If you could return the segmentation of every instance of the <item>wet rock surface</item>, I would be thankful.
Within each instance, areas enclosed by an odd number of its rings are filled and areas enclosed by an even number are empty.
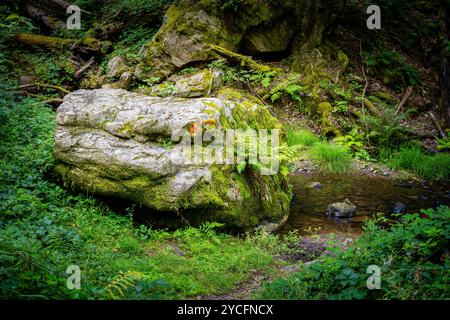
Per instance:
[[[339,202],[328,205],[325,215],[332,218],[350,218],[355,216],[356,214],[356,207],[347,197],[343,202]]]
[[[396,203],[392,210],[392,214],[393,213],[397,214],[406,213],[407,209],[406,205],[403,203],[400,202]]]

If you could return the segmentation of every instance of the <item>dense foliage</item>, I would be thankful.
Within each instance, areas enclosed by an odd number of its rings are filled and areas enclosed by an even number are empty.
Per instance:
[[[384,217],[366,223],[363,236],[345,251],[331,241],[328,255],[320,256],[297,245],[302,239],[294,232],[283,237],[260,230],[244,239],[218,232],[222,225],[208,222],[197,228],[189,227],[171,231],[154,229],[136,222],[132,206],[125,215],[117,212],[89,194],[76,194],[62,187],[54,173],[53,149],[55,125],[55,113],[49,101],[61,99],[65,93],[80,88],[98,88],[118,79],[104,79],[110,59],[119,56],[132,72],[142,59],[142,47],[151,41],[164,19],[166,9],[174,0],[117,0],[109,1],[75,0],[83,10],[82,30],[52,29],[27,14],[23,1],[5,1],[0,10],[0,299],[178,299],[227,293],[256,273],[273,274],[281,263],[278,255],[300,255],[316,262],[302,267],[300,271],[267,284],[257,297],[272,299],[448,299],[450,295],[449,268],[450,208],[444,207],[396,217],[394,222]],[[438,39],[439,25],[434,1],[379,0],[383,13],[383,31],[372,32],[365,29],[365,10],[371,0],[350,0],[346,12],[346,18],[324,38],[323,45],[312,50],[301,59],[307,66],[294,65],[297,52],[261,56],[261,69],[252,69],[237,60],[224,58],[189,64],[174,73],[175,78],[194,74],[205,68],[222,71],[224,86],[258,100],[285,124],[288,145],[281,148],[283,174],[288,176],[290,165],[300,158],[312,161],[325,174],[349,174],[357,159],[368,165],[377,162],[395,170],[405,170],[416,177],[443,183],[450,179],[450,131],[436,128],[427,115],[434,112],[439,119],[438,98],[439,42],[449,55],[449,39]],[[16,43],[18,33],[42,35],[63,39],[81,39],[93,36],[109,45],[94,54],[76,46],[51,48]],[[134,79],[129,89],[150,92],[156,83],[161,87],[161,96],[171,96],[176,88],[173,81],[157,77],[144,80]],[[368,290],[366,285],[368,265],[379,265],[382,272],[381,290]],[[81,290],[69,290],[66,285],[67,269],[71,264],[81,267]],[[230,22],[245,0],[219,0],[220,9]],[[47,14],[63,22],[67,13],[56,6],[49,6]],[[79,77],[74,76],[91,58],[95,62]],[[245,163],[237,168],[240,174],[247,172]],[[409,89],[412,94],[402,105],[401,101]],[[42,3],[33,0],[32,4],[42,9]],[[24,79],[31,82],[22,87]],[[276,6],[279,0],[270,0]]]
[[[383,228],[374,221],[368,222],[365,227],[365,233],[354,244],[344,251],[334,248],[332,254],[310,265],[304,267],[297,273],[289,278],[276,280],[266,286],[260,297],[270,299],[446,299],[450,292],[449,272],[450,258],[448,250],[450,235],[450,209],[446,207],[441,207],[435,210],[424,210],[419,214],[411,214],[402,216],[400,220],[389,228]],[[368,290],[367,281],[370,275],[366,269],[371,265],[378,265],[381,270],[381,290]]]
[[[0,195],[0,298],[61,299],[65,298],[102,299],[131,298],[138,299],[178,298],[225,291],[246,278],[251,270],[265,269],[272,264],[273,258],[250,242],[243,242],[228,235],[215,233],[216,224],[204,224],[200,229],[188,228],[172,233],[150,229],[144,226],[136,226],[133,222],[131,208],[128,216],[118,215],[91,197],[80,195],[72,195],[57,185],[51,177],[53,136],[55,127],[54,112],[31,98],[17,101],[2,97],[0,111],[0,131],[2,142],[0,146],[0,170],[1,174]],[[69,291],[66,286],[67,275],[65,270],[71,265],[78,265],[81,269],[82,281],[81,290]]]

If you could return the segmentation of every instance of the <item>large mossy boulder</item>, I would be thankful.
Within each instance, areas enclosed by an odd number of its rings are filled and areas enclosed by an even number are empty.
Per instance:
[[[196,99],[149,97],[119,89],[99,89],[95,90],[80,90],[67,95],[57,112],[57,126],[54,151],[57,161],[56,170],[66,186],[96,194],[134,201],[156,211],[166,212],[173,217],[179,212],[189,211],[205,220],[223,222],[230,226],[246,227],[265,222],[281,221],[289,212],[290,194],[286,178],[280,173],[273,175],[261,175],[249,166],[244,170],[237,170],[237,165],[201,164],[186,164],[180,160],[183,156],[182,144],[172,142],[171,137],[174,131],[204,124],[220,129],[239,128],[281,129],[280,125],[267,109],[253,101],[226,100],[221,98],[202,98]]]
[[[197,1],[181,0],[175,2],[167,11],[164,23],[152,41],[141,52],[143,60],[136,70],[136,76],[141,79],[152,77],[166,77],[176,70],[195,62],[212,60],[217,56],[208,45],[217,45],[231,51],[252,55],[275,53],[283,53],[292,49],[299,51],[306,46],[312,47],[320,43],[323,34],[327,27],[332,23],[342,10],[345,0],[247,0],[243,1],[205,0]]]

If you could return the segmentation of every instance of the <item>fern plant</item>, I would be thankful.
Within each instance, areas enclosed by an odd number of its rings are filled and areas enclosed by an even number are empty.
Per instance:
[[[286,96],[292,100],[296,102],[300,102],[302,99],[301,100],[301,95],[306,91],[306,87],[302,86],[298,83],[289,81],[285,81],[278,85],[270,91],[270,93],[265,97],[270,97],[271,101],[275,102],[284,96]]]
[[[362,159],[368,161],[375,161],[365,149],[365,137],[364,132],[361,131],[359,127],[354,127],[347,135],[341,136],[334,139],[337,144],[344,146],[351,150],[354,155],[356,159]]]
[[[111,281],[106,287],[106,294],[107,299],[116,300],[124,299],[126,296],[126,291],[136,285],[138,281],[145,279],[145,275],[143,273],[131,270],[125,271],[127,272],[120,271],[118,275],[114,277]]]
[[[411,109],[403,113],[397,114],[395,109],[391,107],[382,108],[379,116],[365,115],[361,117],[361,121],[364,125],[366,129],[366,134],[368,142],[373,146],[380,147],[398,147],[406,137],[408,129],[405,125],[404,122],[414,110]]]
[[[223,223],[211,222],[205,222],[198,228],[200,232],[204,234],[207,238],[211,239],[215,237],[216,236],[216,232],[215,229],[223,227],[224,225]]]
[[[450,129],[448,129],[446,130],[447,134],[447,137],[442,139],[438,138],[437,139],[438,144],[437,149],[442,151],[443,150],[450,150]]]

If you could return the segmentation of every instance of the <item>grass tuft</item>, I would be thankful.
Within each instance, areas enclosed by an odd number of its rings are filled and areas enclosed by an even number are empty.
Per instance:
[[[293,146],[301,145],[307,147],[311,147],[321,141],[320,140],[320,139],[310,131],[302,129],[293,129],[291,128],[287,130],[287,139],[288,145],[292,147]]]
[[[331,174],[344,174],[348,172],[351,166],[352,158],[348,148],[341,146],[331,144],[324,142],[315,144],[310,151],[310,155],[313,160],[320,168],[323,172]]]

